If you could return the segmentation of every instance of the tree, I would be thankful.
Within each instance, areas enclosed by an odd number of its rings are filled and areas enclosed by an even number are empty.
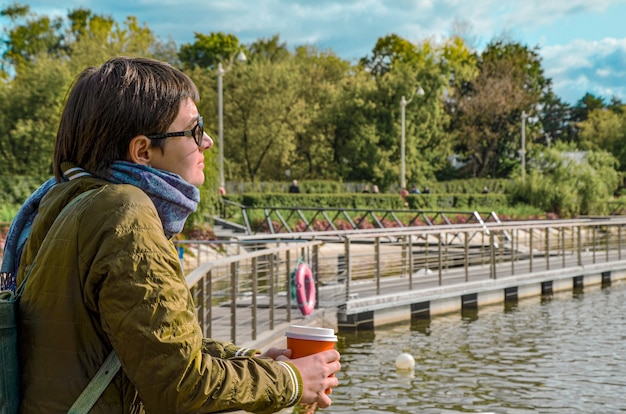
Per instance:
[[[50,19],[30,14],[27,6],[14,5],[1,13],[11,17],[13,25],[7,28],[4,42],[7,47],[4,57],[3,65],[13,67],[13,74],[0,88],[2,112],[0,126],[0,156],[3,162],[0,168],[0,174],[22,174],[40,176],[49,174],[54,141],[62,105],[66,92],[76,74],[86,67],[101,63],[112,56],[121,54],[149,56],[154,37],[147,27],[140,27],[134,17],[128,17],[124,28],[109,18],[97,15],[86,9],[78,9],[68,12],[68,30],[63,30],[65,20],[59,18],[49,25]],[[42,36],[39,43],[32,41],[36,36]]]
[[[400,112],[401,97],[410,98],[418,87],[425,91],[424,97],[415,97],[415,102],[406,106],[405,157],[407,178],[413,182],[434,179],[435,172],[447,166],[447,158],[452,152],[452,135],[448,128],[450,116],[445,110],[446,105],[455,100],[456,89],[474,77],[476,73],[475,58],[458,36],[440,42],[428,39],[416,45],[394,34],[379,39],[372,52],[372,57],[361,58],[360,65],[373,76],[378,89],[372,99],[376,109],[372,115],[376,121],[376,133],[384,158],[380,165],[384,182],[388,184],[400,182],[401,147],[400,142],[401,131]]]
[[[584,154],[572,152],[575,147],[561,144],[548,148],[542,148],[536,147],[530,154],[530,171],[524,182],[517,176],[512,192],[513,201],[529,204],[548,212],[554,212],[563,217],[583,215],[594,213],[598,214],[607,213],[607,201],[619,186],[619,176],[615,169],[616,161],[614,157],[605,151],[590,151]]]
[[[297,84],[300,94],[306,105],[306,121],[296,134],[296,147],[294,157],[288,167],[293,177],[316,179],[339,179],[340,175],[336,165],[333,161],[335,130],[334,115],[337,102],[342,97],[342,85],[350,76],[350,64],[329,52],[322,52],[311,46],[302,46],[295,49],[294,62],[297,68],[299,80]]]
[[[60,33],[63,23],[62,17],[52,19],[46,16],[41,17],[31,13],[29,6],[23,6],[15,3],[0,11],[0,15],[8,17],[13,25],[5,29],[3,60],[3,68],[6,72],[10,66],[17,71],[24,65],[31,62],[40,54],[50,54],[59,57],[65,50],[62,33]]]
[[[550,81],[544,77],[540,58],[536,49],[530,49],[524,45],[497,40],[490,43],[480,56],[478,62],[479,74],[475,79],[463,85],[459,98],[448,107],[456,115],[453,127],[459,138],[456,150],[466,156],[472,167],[472,175],[480,177],[491,176],[492,178],[508,176],[517,163],[516,156],[519,145],[520,118],[523,111],[527,113],[539,103],[543,95],[550,91]]]
[[[589,112],[587,120],[577,124],[579,129],[580,145],[581,149],[588,150],[602,150],[611,153],[618,161],[620,165],[620,170],[626,171],[626,146],[623,145],[626,140],[626,116],[614,110],[596,109]]]
[[[299,93],[297,69],[292,59],[274,63],[264,59],[256,59],[246,65],[234,65],[228,76],[224,78],[224,123],[228,133],[225,138],[225,170],[228,179],[239,178],[252,181],[259,180],[273,180],[284,176],[286,170],[294,156],[296,146],[295,137],[305,126],[307,121],[304,101]]]
[[[280,41],[279,35],[277,34],[268,39],[259,39],[247,46],[250,56],[250,61],[259,58],[267,60],[271,62],[277,62],[283,60],[288,59],[292,56],[287,48],[286,43]]]
[[[72,76],[66,64],[59,60],[43,56],[39,58],[37,64],[25,65],[20,73],[9,83],[0,83],[0,163],[0,175],[22,175],[46,178],[51,172],[53,146],[64,96]]]
[[[360,60],[360,65],[375,76],[380,77],[387,73],[395,66],[401,64],[414,64],[421,60],[423,61],[429,50],[426,48],[419,49],[416,45],[405,39],[395,34],[392,34],[378,39],[372,51],[372,57],[366,56]]]
[[[547,146],[555,142],[575,142],[577,132],[577,128],[572,118],[573,114],[572,107],[567,103],[563,101],[551,91],[546,94],[542,100],[541,121],[543,128],[543,136]]]
[[[209,68],[216,69],[219,62],[228,62],[240,49],[239,41],[237,37],[231,34],[226,34],[222,32],[213,32],[208,35],[197,33],[194,34],[195,42],[192,44],[184,44],[180,47],[179,58],[184,68],[190,69],[196,67]]]

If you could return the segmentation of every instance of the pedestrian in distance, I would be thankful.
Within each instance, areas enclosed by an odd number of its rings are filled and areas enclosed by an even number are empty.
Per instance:
[[[300,193],[300,189],[298,185],[298,181],[294,179],[292,182],[291,186],[289,188],[288,192],[291,193]]]
[[[272,413],[302,402],[328,408],[332,402],[324,390],[338,386],[339,352],[332,350],[292,360],[290,350],[272,348],[263,353],[211,338],[204,338],[196,314],[195,303],[184,277],[172,238],[181,231],[187,218],[196,208],[200,197],[198,187],[204,182],[204,153],[213,146],[197,108],[198,90],[188,76],[166,63],[150,59],[115,57],[97,67],[86,68],[77,78],[70,91],[61,118],[54,147],[53,168],[55,175],[30,196],[12,224],[5,248],[2,271],[5,275],[17,274],[17,285],[33,266],[18,307],[18,345],[21,380],[21,413],[66,413],[113,350],[122,366],[94,406],[93,413],[203,413],[242,410],[258,413]],[[73,198],[77,200],[64,210]]]
[[[406,207],[408,206],[407,195],[409,194],[408,190],[404,187],[403,187],[400,193],[400,195],[403,200],[404,206]]]

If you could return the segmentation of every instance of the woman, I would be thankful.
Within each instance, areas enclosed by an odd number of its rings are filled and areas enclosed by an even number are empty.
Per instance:
[[[204,182],[204,152],[214,144],[203,131],[203,121],[195,105],[199,98],[196,87],[186,75],[167,64],[149,59],[118,57],[80,74],[71,90],[61,119],[54,150],[55,182],[48,182],[32,195],[12,225],[2,270],[9,273],[18,269],[17,284],[23,279],[27,269],[35,262],[20,303],[19,342],[22,400],[21,413],[66,412],[113,349],[123,367],[101,396],[92,412],[113,413],[160,413],[213,412],[237,409],[261,413],[274,412],[300,402],[326,407],[332,403],[323,390],[337,386],[337,378],[330,375],[340,370],[339,355],[335,350],[300,359],[289,360],[290,351],[273,349],[262,355],[230,344],[203,338],[194,307],[171,237],[181,231],[188,215],[195,210],[200,197],[197,187]],[[69,201],[88,190],[92,191],[60,214]]]

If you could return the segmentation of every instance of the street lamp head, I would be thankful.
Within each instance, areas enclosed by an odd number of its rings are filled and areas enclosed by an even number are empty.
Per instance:
[[[425,94],[425,93],[422,87],[420,86],[419,85],[415,92],[416,95],[419,96],[424,96]]]
[[[243,63],[247,61],[247,57],[243,51],[241,49],[237,55],[237,58],[236,58],[238,62]]]

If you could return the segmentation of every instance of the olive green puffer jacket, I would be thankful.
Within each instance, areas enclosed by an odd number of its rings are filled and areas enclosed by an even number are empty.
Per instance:
[[[111,350],[115,350],[123,367],[100,398],[91,413],[201,413],[240,409],[260,413],[274,412],[297,403],[302,393],[302,381],[297,369],[292,364],[244,355],[232,344],[203,339],[190,292],[185,282],[174,245],[167,239],[153,203],[143,191],[131,185],[112,184],[88,176],[54,186],[42,201],[21,261],[18,277],[19,284],[36,255],[36,263],[27,283],[19,308],[19,342],[22,400],[21,413],[65,413],[97,371]],[[77,195],[92,188],[97,189],[59,215],[64,206]]]

